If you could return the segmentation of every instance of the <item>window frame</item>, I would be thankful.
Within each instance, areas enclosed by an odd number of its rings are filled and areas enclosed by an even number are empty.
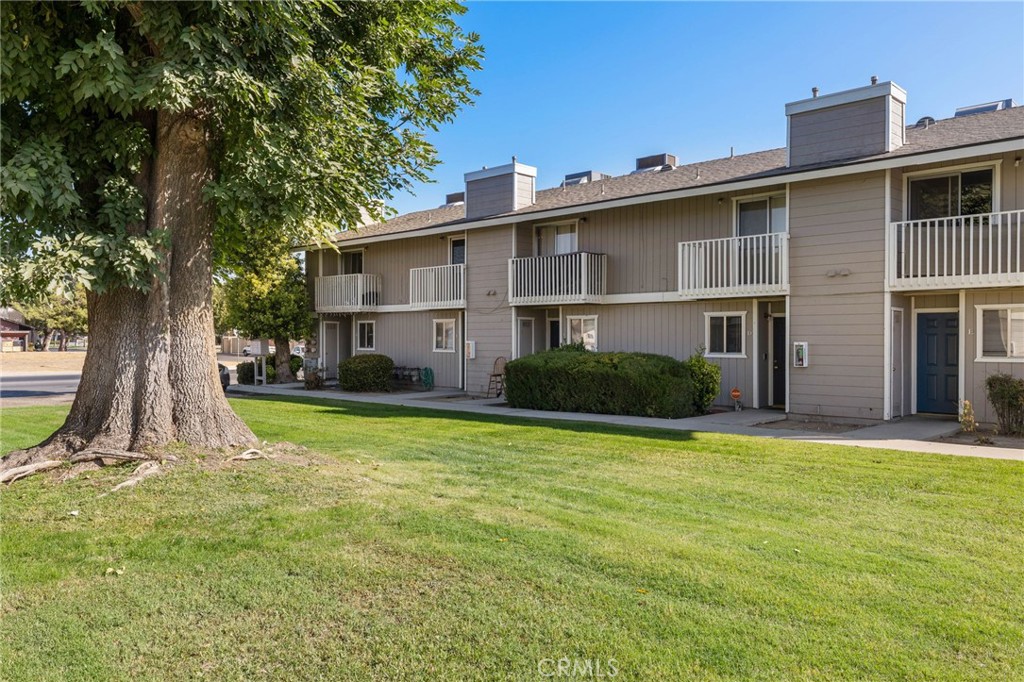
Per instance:
[[[575,249],[564,254],[549,254],[549,256],[567,255],[572,253],[576,253],[580,251],[579,240],[579,219],[571,219],[573,220],[550,221],[549,222],[537,223],[532,226],[533,257],[540,257],[540,230],[544,228],[556,228],[556,244],[557,242],[557,227],[571,227],[575,237]]]
[[[705,357],[712,358],[722,358],[747,359],[746,346],[746,337],[747,325],[746,321],[747,311],[705,311]],[[720,317],[724,319],[737,316],[741,318],[740,352],[727,352],[727,336],[723,340],[724,352],[711,352],[711,319]],[[723,325],[723,334],[727,334],[728,324],[726,320]]]
[[[463,242],[463,266],[468,262],[468,242],[465,233],[457,235],[450,235],[448,238],[448,265],[457,265],[453,261],[453,256],[454,244],[457,240]]]
[[[456,353],[458,344],[458,331],[457,320],[454,318],[438,318],[433,319],[432,336],[432,342],[433,352],[438,353]],[[439,323],[445,325],[452,324],[452,348],[438,347],[437,343],[438,339],[438,334],[437,332]],[[444,329],[443,327],[441,336],[442,342],[445,338]]]
[[[571,344],[575,343],[572,339],[572,320],[580,319],[581,325],[581,336],[583,335],[583,321],[592,320],[594,324],[594,341],[593,348],[588,348],[588,350],[595,351],[599,350],[599,340],[598,315],[594,314],[576,314],[574,315],[565,315],[566,326],[564,339],[567,344]],[[579,341],[583,341],[582,337]]]
[[[376,351],[376,343],[375,320],[356,320],[356,336],[355,343],[357,351]],[[362,325],[367,325],[370,329],[370,334],[371,346],[362,346]]]
[[[976,350],[975,361],[986,363],[1024,363],[1024,355],[1019,357],[1009,356],[987,356],[983,355],[983,345],[984,335],[983,312],[994,310],[1005,310],[1015,312],[1024,312],[1024,304],[1014,303],[1006,303],[1004,304],[981,304],[975,305],[976,311],[976,325],[975,329],[976,343]],[[1008,331],[1013,328],[1013,317],[1008,314]],[[1024,324],[1023,320],[1020,324]]]
[[[982,170],[991,169],[993,178],[992,197],[992,213],[1001,212],[1001,175],[1002,159],[996,159],[982,162],[972,163],[920,171],[909,172],[903,173],[903,196],[902,217],[903,221],[913,221],[909,216],[910,210],[910,181],[944,177]]]
[[[788,191],[782,190],[765,193],[732,197],[732,237],[740,238],[740,204],[764,201],[767,205],[768,217],[768,230],[765,234],[789,234],[789,200]],[[784,200],[784,229],[780,231],[773,231],[771,221],[771,199],[780,198]]]

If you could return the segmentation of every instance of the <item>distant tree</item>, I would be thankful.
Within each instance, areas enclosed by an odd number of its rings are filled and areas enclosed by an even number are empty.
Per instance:
[[[213,285],[212,296],[213,319],[214,333],[219,336],[227,335],[233,328],[230,322],[228,315],[226,292],[226,282],[215,280]]]
[[[270,261],[264,259],[258,272],[246,272],[227,281],[224,288],[225,292],[226,323],[250,338],[273,339],[275,343],[275,356],[276,382],[281,383],[296,381],[290,369],[290,339],[306,338],[312,329],[313,317],[310,311],[304,275],[300,260],[290,255],[285,255]]]
[[[79,285],[70,295],[60,292],[52,292],[32,303],[20,304],[18,308],[26,318],[27,323],[43,335],[41,346],[41,351],[48,351],[54,335],[60,333],[59,351],[66,351],[68,338],[72,335],[85,334],[88,329],[88,319],[85,288]]]
[[[324,242],[341,224],[358,225],[364,207],[378,220],[389,197],[426,177],[438,160],[425,135],[447,121],[476,94],[467,78],[482,56],[476,35],[463,32],[454,20],[466,10],[455,0],[404,2],[161,2],[100,0],[91,2],[9,2],[0,11],[0,300],[28,300],[67,276],[89,288],[90,343],[76,399],[63,426],[39,447],[5,456],[0,471],[68,458],[82,449],[99,448],[137,451],[178,441],[202,448],[254,443],[255,435],[232,411],[219,385],[213,334],[212,283],[215,267],[242,268],[239,252],[247,242],[279,237],[297,243]]]

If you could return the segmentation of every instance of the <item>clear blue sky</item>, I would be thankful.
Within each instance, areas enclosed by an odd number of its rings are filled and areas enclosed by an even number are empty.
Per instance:
[[[439,206],[448,192],[462,191],[464,172],[508,163],[514,153],[521,162],[538,167],[538,189],[556,186],[566,173],[592,169],[616,175],[631,171],[636,157],[663,152],[676,153],[682,163],[728,156],[731,145],[738,154],[785,146],[785,103],[809,97],[813,85],[823,94],[869,84],[870,75],[895,82],[908,91],[908,123],[928,114],[937,119],[951,117],[957,107],[1011,97],[1024,105],[1024,2],[808,3],[470,2],[460,24],[480,34],[487,56],[472,82],[482,92],[476,103],[431,138],[442,162],[433,173],[435,183],[416,186],[416,195],[399,195],[391,205],[401,213]]]

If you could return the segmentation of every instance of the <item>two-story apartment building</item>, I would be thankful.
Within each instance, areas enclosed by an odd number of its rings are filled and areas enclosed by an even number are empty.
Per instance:
[[[700,347],[724,370],[719,404],[730,405],[729,390],[738,388],[747,407],[775,406],[796,414],[865,419],[891,419],[918,412],[956,413],[960,399],[972,399],[980,420],[994,420],[984,395],[983,380],[994,371],[1024,376],[1024,111],[1005,101],[942,120],[905,123],[906,92],[891,81],[786,104],[787,147],[682,165],[670,153],[640,158],[633,173],[614,177],[591,171],[569,175],[556,189],[536,190],[536,169],[518,162],[465,174],[465,190],[440,207],[339,233],[333,244],[306,251],[310,298],[320,320],[316,343],[308,346],[331,377],[340,359],[363,352],[385,353],[401,365],[433,368],[437,385],[483,394],[497,357],[514,358],[576,340],[598,349],[653,352],[684,358]]]

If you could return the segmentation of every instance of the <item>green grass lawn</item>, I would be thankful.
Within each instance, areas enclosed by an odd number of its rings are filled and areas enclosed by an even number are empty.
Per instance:
[[[126,469],[109,469],[61,484],[40,475],[1,492],[3,601],[0,629],[0,680],[123,680],[549,679],[563,657],[622,680],[949,679],[1007,680],[1024,678],[1024,465],[1013,462],[914,454],[709,434],[674,433],[568,423],[517,421],[357,404],[251,399],[233,404],[261,438],[307,447],[275,460],[233,464],[189,462],[124,492],[98,497],[128,475]],[[5,409],[0,451],[33,444],[60,425],[64,408]]]

